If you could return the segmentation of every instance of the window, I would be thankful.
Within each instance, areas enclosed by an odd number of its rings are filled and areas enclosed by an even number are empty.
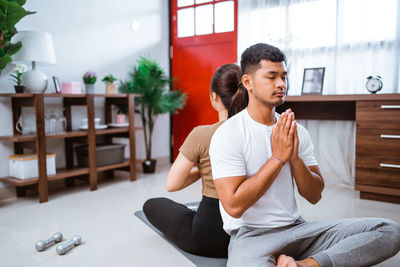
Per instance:
[[[192,36],[226,32],[230,32],[234,30],[234,1],[229,1],[191,0],[178,0],[177,7],[178,5],[177,18],[177,31],[178,37],[188,37]]]

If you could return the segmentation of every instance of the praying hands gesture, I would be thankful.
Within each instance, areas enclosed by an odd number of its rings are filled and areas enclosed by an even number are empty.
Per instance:
[[[289,109],[282,113],[277,123],[274,127],[272,131],[271,139],[272,155],[274,159],[281,161],[282,164],[290,160],[290,161],[294,160],[298,158],[298,151],[299,141],[297,133],[297,125],[295,119],[294,113]]]
[[[299,139],[294,113],[289,109],[282,113],[277,124],[273,129],[271,137],[272,159],[279,161],[283,164],[286,162],[290,162],[290,167],[300,195],[313,204],[317,203],[321,198],[321,193],[323,189],[324,185],[323,179],[318,166],[306,166],[303,161],[299,156]]]

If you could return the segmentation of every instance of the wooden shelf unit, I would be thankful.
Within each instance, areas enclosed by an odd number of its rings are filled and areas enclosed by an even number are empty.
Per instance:
[[[88,175],[90,190],[97,190],[97,173],[103,171],[108,171],[118,169],[129,169],[131,182],[136,180],[136,156],[135,131],[144,129],[141,127],[135,127],[134,105],[135,98],[140,96],[133,94],[117,94],[113,95],[103,94],[70,94],[66,95],[60,94],[38,94],[21,93],[17,94],[0,94],[0,97],[6,97],[11,98],[13,122],[15,126],[21,114],[21,107],[26,106],[33,106],[35,110],[36,120],[36,135],[21,135],[13,128],[13,135],[5,136],[0,136],[0,141],[8,141],[14,143],[14,154],[24,154],[24,143],[29,142],[34,143],[34,147],[38,158],[38,177],[27,179],[20,179],[13,177],[4,177],[0,178],[0,182],[6,183],[17,187],[17,196],[21,196],[25,195],[25,187],[37,184],[40,203],[48,201],[48,182],[63,179],[84,175]],[[96,164],[96,136],[105,135],[106,143],[112,143],[112,137],[125,137],[129,139],[129,150],[130,158],[121,163],[97,167]],[[112,104],[128,104],[128,127],[101,129],[96,130],[94,124],[94,101],[95,97],[100,97],[105,99],[105,124],[112,123]],[[62,98],[63,101],[64,113],[67,123],[67,128],[65,133],[53,134],[46,135],[45,130],[45,118],[44,98]],[[56,174],[47,176],[46,167],[46,139],[64,139],[66,167],[57,169]],[[86,168],[74,166],[73,158],[73,146],[74,142],[78,141],[82,142],[82,138],[88,144],[89,158],[89,167]],[[72,130],[72,122],[71,107],[74,105],[85,105],[88,121],[88,130]]]

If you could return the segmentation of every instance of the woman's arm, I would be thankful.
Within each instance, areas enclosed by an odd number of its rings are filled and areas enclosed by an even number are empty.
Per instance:
[[[167,191],[172,192],[180,190],[190,185],[199,179],[200,175],[198,170],[194,163],[190,161],[181,153],[179,153],[170,170],[167,177],[166,186]]]

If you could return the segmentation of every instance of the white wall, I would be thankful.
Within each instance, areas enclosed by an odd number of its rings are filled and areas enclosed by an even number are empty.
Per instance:
[[[111,73],[119,79],[125,79],[138,58],[142,56],[149,56],[158,61],[169,75],[169,60],[168,55],[169,33],[168,1],[160,0],[135,1],[129,0],[73,0],[65,1],[41,0],[39,1],[28,1],[24,8],[31,11],[37,11],[37,14],[26,16],[16,26],[19,31],[28,30],[47,32],[52,34],[57,63],[54,67],[43,67],[39,68],[50,78],[48,92],[54,92],[54,87],[50,79],[53,75],[58,76],[61,81],[80,81],[83,74],[88,70],[96,71],[98,78],[95,92],[104,93],[105,87],[101,80],[103,76]],[[161,115],[157,121],[153,138],[153,158],[169,157],[169,115]],[[0,119],[2,126],[0,130],[0,135],[7,135],[12,134],[12,124],[10,100],[5,98],[0,98]],[[0,177],[8,176],[8,155],[13,154],[13,147],[11,143],[1,141],[0,146]],[[57,167],[64,166],[63,145],[63,140],[52,141],[48,145],[48,152],[57,152]],[[13,92],[13,85],[8,76],[13,67],[10,63],[0,78],[0,93]],[[137,158],[145,157],[142,131],[138,132],[136,137],[137,143]],[[73,125],[78,125],[79,117],[86,116],[84,107],[78,107],[73,110]],[[6,187],[8,192],[0,194],[1,199],[13,194],[13,188],[0,184],[2,193]],[[129,28],[132,21],[138,21],[141,29],[136,33]],[[96,110],[96,116],[102,116],[103,112],[102,106],[103,102],[99,99],[95,102],[99,106]],[[50,104],[54,105],[58,102],[53,100]]]

